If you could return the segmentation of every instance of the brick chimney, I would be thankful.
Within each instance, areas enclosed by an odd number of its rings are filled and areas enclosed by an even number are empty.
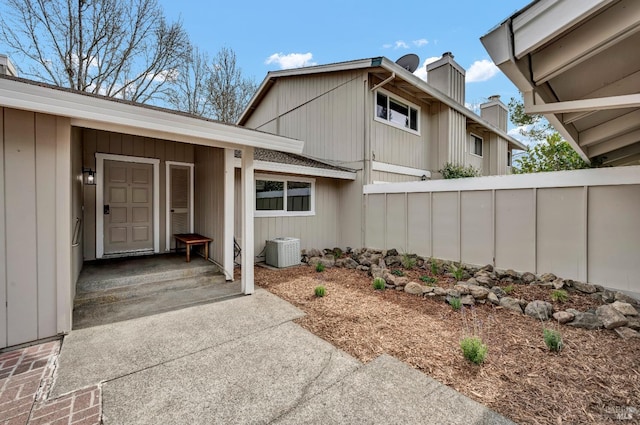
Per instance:
[[[508,108],[500,99],[500,95],[494,95],[489,97],[488,101],[480,105],[480,116],[484,119],[498,128],[506,132],[507,130]]]
[[[458,64],[454,60],[454,55],[450,52],[445,52],[439,60],[427,65],[427,82],[433,87],[437,89],[453,99],[464,106],[465,98],[465,70]]]
[[[17,72],[14,66],[10,60],[6,55],[0,54],[0,74],[4,75],[15,76],[17,77]]]

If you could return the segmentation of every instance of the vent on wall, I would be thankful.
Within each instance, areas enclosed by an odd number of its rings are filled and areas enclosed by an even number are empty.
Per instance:
[[[265,262],[268,265],[280,268],[292,266],[300,264],[300,240],[296,238],[285,237],[283,238],[276,238],[266,242],[266,257]]]

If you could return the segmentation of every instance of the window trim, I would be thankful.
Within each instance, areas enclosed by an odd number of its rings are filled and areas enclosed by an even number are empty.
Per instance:
[[[255,183],[259,180],[274,181],[284,182],[283,201],[283,210],[257,210],[257,208],[254,204],[254,217],[283,217],[306,216],[315,216],[315,179],[311,178],[286,175],[260,174],[256,173],[254,179]],[[287,211],[287,207],[286,203],[287,197],[287,181],[302,182],[311,184],[310,191],[310,211]],[[254,201],[258,190],[254,191]]]
[[[511,150],[507,150],[507,167],[512,167],[513,157],[513,155]]]
[[[470,139],[471,137],[470,144],[472,149],[470,149],[470,154],[476,157],[483,158],[484,150],[484,141],[483,137],[481,137],[474,133],[470,133]],[[474,137],[480,140],[481,142],[481,154],[479,154],[475,153],[475,141]]]
[[[375,89],[373,96],[373,111],[374,121],[379,122],[410,133],[419,136],[421,131],[421,110],[419,106],[395,94],[383,89]],[[388,103],[391,98],[398,104],[406,105],[409,108],[416,110],[417,126],[417,130],[414,130],[395,123],[389,120],[378,117],[377,110],[377,100],[378,92],[386,96]]]

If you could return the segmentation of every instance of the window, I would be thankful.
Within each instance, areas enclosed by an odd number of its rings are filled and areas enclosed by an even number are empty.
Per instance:
[[[510,167],[512,166],[512,153],[511,151],[507,151],[507,166]]]
[[[308,215],[314,215],[314,183],[313,179],[298,178],[288,178],[276,176],[259,176],[256,181],[256,216]]]
[[[396,99],[381,91],[377,91],[376,96],[376,109],[375,118],[379,121],[384,121],[389,124],[400,128],[416,132],[420,131],[418,122],[419,118],[418,108]]]
[[[471,152],[476,155],[482,157],[483,155],[483,139],[477,136],[472,134],[471,137]]]

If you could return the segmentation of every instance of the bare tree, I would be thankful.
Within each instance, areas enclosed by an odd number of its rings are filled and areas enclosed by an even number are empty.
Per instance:
[[[227,48],[222,48],[215,57],[210,67],[210,77],[208,81],[208,91],[209,101],[211,105],[211,117],[220,121],[230,123],[235,123],[240,117],[257,88],[257,84],[252,80],[243,76],[241,70],[237,65],[235,52]]]
[[[1,0],[9,12],[0,18],[0,34],[11,49],[27,58],[29,68],[20,72],[30,77],[64,87],[142,102],[148,102],[159,97],[167,83],[175,77],[175,69],[184,56],[184,51],[188,44],[188,38],[180,22],[168,24],[156,0]]]
[[[166,99],[168,104],[177,110],[204,117],[212,117],[212,108],[208,91],[210,74],[209,69],[209,56],[204,52],[200,51],[197,47],[191,46],[188,51],[183,60],[176,69],[175,77],[167,91],[167,95]]]

